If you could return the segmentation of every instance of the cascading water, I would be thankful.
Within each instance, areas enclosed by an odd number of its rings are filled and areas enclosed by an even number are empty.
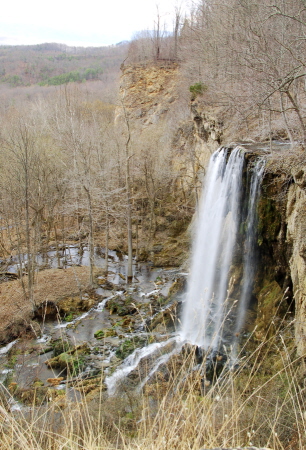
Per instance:
[[[249,305],[253,284],[256,260],[255,255],[256,234],[257,226],[257,206],[260,190],[260,186],[264,171],[265,165],[265,160],[261,158],[257,160],[257,161],[251,173],[250,188],[249,192],[248,209],[246,221],[246,233],[244,241],[243,272],[243,276],[241,293],[238,305],[238,309],[234,333],[234,337],[238,335],[244,323],[246,311]]]
[[[193,247],[193,254],[182,320],[182,326],[178,335],[162,344],[153,344],[145,349],[137,350],[125,360],[122,367],[105,380],[110,394],[115,393],[117,383],[130,373],[142,359],[153,355],[157,349],[166,347],[168,343],[174,341],[175,347],[167,354],[160,355],[149,374],[150,375],[175,352],[179,352],[185,342],[193,344],[206,350],[217,350],[223,342],[231,345],[238,341],[236,337],[242,328],[252,289],[254,273],[254,256],[257,217],[256,208],[260,184],[264,168],[264,161],[260,158],[251,171],[247,183],[243,184],[243,172],[245,168],[245,150],[240,146],[232,150],[224,148],[219,149],[212,155],[207,172],[205,187],[201,199],[196,235]],[[240,264],[244,267],[241,282],[234,299],[230,298],[231,292],[235,282],[230,280],[233,267]]]
[[[242,174],[244,160],[242,152],[238,147],[231,152],[227,162],[228,153],[227,149],[222,149],[212,156],[208,169],[206,183],[202,198],[199,214],[198,227],[194,244],[193,256],[182,324],[182,335],[183,339],[204,348],[215,347],[218,343],[220,335],[219,331],[223,317],[224,303],[227,296],[228,278],[237,234]]]
[[[182,322],[182,339],[205,349],[216,349],[222,341],[225,333],[232,333],[232,343],[242,327],[252,288],[254,271],[253,254],[256,232],[256,207],[260,183],[264,166],[263,160],[259,160],[251,174],[251,180],[247,187],[248,201],[248,211],[245,221],[242,212],[243,200],[246,196],[242,189],[242,179],[244,164],[244,151],[241,147],[237,147],[229,153],[228,149],[223,148],[213,154],[210,162],[200,208],[196,237],[194,243],[193,255],[187,293]],[[230,299],[231,289],[230,276],[236,260],[242,260],[243,268],[243,275],[240,299]],[[241,246],[243,255],[239,255],[238,238],[237,234],[243,234],[242,229],[246,229],[244,241]],[[226,322],[231,322],[228,327]]]

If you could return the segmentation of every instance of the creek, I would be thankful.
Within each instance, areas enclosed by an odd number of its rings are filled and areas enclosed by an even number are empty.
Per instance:
[[[251,298],[256,262],[257,205],[264,168],[264,154],[270,150],[268,146],[256,147],[257,153],[250,146],[231,148],[221,148],[211,156],[200,204],[193,248],[190,274],[186,294],[181,293],[177,296],[169,296],[169,289],[172,283],[187,276],[178,270],[151,269],[149,265],[134,266],[134,284],[125,285],[125,261],[120,261],[118,254],[111,255],[109,280],[112,284],[111,292],[104,286],[97,289],[98,303],[88,311],[68,322],[60,323],[49,321],[42,324],[43,337],[35,341],[34,345],[42,345],[42,350],[37,352],[39,361],[31,356],[27,359],[24,371],[18,355],[13,368],[2,368],[2,378],[9,376],[6,370],[12,370],[16,379],[16,371],[20,369],[21,384],[26,380],[29,385],[37,378],[44,383],[50,378],[62,376],[62,372],[46,367],[45,363],[52,355],[47,352],[49,343],[66,339],[76,347],[85,344],[89,350],[77,377],[92,377],[103,372],[109,395],[114,394],[119,386],[129,378],[136,379],[138,388],[143,387],[147,380],[174,355],[179,354],[186,345],[195,348],[198,355],[212,353],[212,359],[236,362],[238,344]],[[88,250],[84,248],[79,253],[74,246],[64,249],[60,264],[89,264]],[[58,250],[53,249],[48,256],[48,264],[59,264]],[[96,266],[103,267],[105,262],[102,257],[96,254]],[[162,319],[156,324],[153,319],[159,315]],[[5,360],[7,352],[3,351],[0,360]],[[176,322],[171,315],[180,317],[181,321]],[[178,307],[173,314],[172,306]],[[7,270],[15,270],[14,265]]]
[[[201,360],[208,355],[211,359],[223,360],[231,365],[235,365],[237,357],[237,345],[251,298],[256,261],[255,253],[257,230],[257,204],[265,162],[263,156],[256,156],[253,162],[247,167],[246,156],[247,150],[240,146],[233,148],[220,148],[211,156],[197,217],[196,233],[193,243],[192,259],[187,291],[184,300],[181,326],[176,336],[161,344],[152,344],[145,349],[135,351],[114,374],[105,379],[110,395],[114,394],[126,376],[134,372],[137,366],[144,363],[149,366],[145,380],[151,377],[162,365],[167,363],[173,355],[180,353],[186,345],[194,348],[196,353],[202,355]],[[241,267],[239,276],[235,279],[234,268]],[[168,348],[165,353],[161,348]]]
[[[146,321],[164,309],[163,301],[167,296],[171,285],[179,275],[179,269],[152,268],[148,263],[133,264],[133,284],[127,285],[124,279],[126,271],[126,258],[110,250],[109,257],[109,272],[106,284],[104,277],[100,276],[97,281],[103,284],[94,290],[95,304],[86,311],[72,316],[68,315],[63,320],[58,317],[40,320],[41,335],[36,339],[16,340],[0,349],[0,382],[8,386],[17,386],[21,390],[31,389],[37,383],[42,386],[48,386],[53,379],[64,379],[54,388],[60,391],[67,388],[69,379],[82,379],[108,373],[111,367],[118,365],[122,360],[115,354],[120,346],[129,345],[137,338],[137,346],[153,338],[146,326]],[[37,256],[36,263],[38,268],[53,268],[64,265],[72,270],[74,265],[89,265],[89,253],[86,247],[81,249],[76,246],[61,248],[61,254],[53,248],[46,254]],[[69,352],[79,348],[87,350],[79,356],[80,364],[73,373],[67,374],[67,368],[52,367],[48,363],[55,355],[54,347],[63,342],[63,351],[66,351],[65,342],[70,348]],[[95,267],[104,268],[103,248],[95,251]],[[6,270],[10,273],[18,273],[19,268],[17,259],[8,261]],[[67,393],[70,398],[78,399],[78,393],[70,386]],[[135,306],[126,311],[119,310],[127,303]],[[154,340],[164,340],[162,333],[156,333]],[[85,302],[91,295],[84,293],[82,298]],[[26,254],[22,259],[26,262]]]

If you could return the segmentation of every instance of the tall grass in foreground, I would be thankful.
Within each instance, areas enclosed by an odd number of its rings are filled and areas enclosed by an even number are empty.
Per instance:
[[[180,449],[197,450],[203,448],[245,446],[252,445],[269,447],[276,450],[301,450],[306,448],[305,386],[301,377],[301,358],[297,357],[294,349],[291,323],[279,330],[273,330],[272,336],[255,346],[253,336],[246,343],[239,356],[239,367],[227,367],[211,384],[199,371],[191,370],[195,363],[192,351],[173,356],[168,362],[166,371],[160,370],[156,372],[154,378],[146,385],[141,394],[134,393],[127,388],[120,396],[108,398],[102,389],[90,398],[85,396],[85,389],[80,402],[68,402],[64,407],[51,400],[48,405],[11,413],[5,397],[0,407],[0,434],[1,450],[89,450],[120,449],[124,450],[139,449],[165,450]]]

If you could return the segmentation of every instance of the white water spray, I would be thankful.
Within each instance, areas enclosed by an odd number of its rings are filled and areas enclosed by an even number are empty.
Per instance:
[[[141,388],[154,372],[187,342],[205,349],[217,349],[223,341],[224,335],[223,329],[225,321],[229,320],[232,339],[229,343],[235,344],[235,335],[239,334],[244,322],[245,313],[248,306],[253,283],[254,269],[253,255],[255,244],[257,215],[256,208],[260,184],[264,168],[264,160],[259,160],[253,169],[249,182],[245,187],[247,192],[243,192],[243,173],[245,157],[245,149],[238,147],[233,150],[222,148],[212,155],[207,172],[206,181],[201,200],[196,236],[193,247],[193,255],[180,334],[160,344],[152,344],[145,348],[137,350],[125,360],[120,368],[112,375],[106,379],[109,394],[113,395],[119,382],[136,368],[140,362],[150,356],[157,357],[149,374],[140,385]],[[239,299],[229,299],[230,279],[231,270],[236,262],[243,264],[243,274]],[[160,354],[158,350],[167,346],[171,342],[176,345],[169,352]],[[243,201],[247,203],[247,214],[243,214]],[[237,247],[238,237],[240,238],[240,255]]]
[[[153,343],[146,347],[141,348],[137,348],[134,352],[127,357],[117,371],[113,374],[105,379],[105,382],[107,386],[109,395],[113,395],[120,382],[139,365],[139,363],[147,357],[156,354],[160,357],[160,351],[166,346],[175,340],[175,338],[170,338],[169,340],[159,343]]]
[[[251,298],[256,262],[254,255],[255,255],[256,234],[257,226],[257,206],[260,190],[260,184],[263,176],[265,165],[265,161],[262,157],[256,163],[251,173],[250,187],[248,205],[248,211],[246,221],[246,233],[244,242],[243,271],[242,288],[238,305],[238,309],[234,333],[236,337],[240,332],[245,320],[245,315]]]
[[[182,339],[206,349],[216,349],[222,341],[223,331],[226,327],[224,322],[233,320],[231,316],[232,310],[237,309],[235,323],[230,326],[233,338],[238,334],[242,326],[251,291],[254,273],[252,264],[256,221],[256,204],[264,165],[262,161],[255,166],[250,183],[247,218],[243,224],[242,209],[242,178],[244,163],[244,152],[242,148],[237,147],[228,155],[228,149],[222,149],[216,152],[211,158],[208,170],[206,182],[201,202],[195,241],[187,294],[182,321]],[[243,278],[240,299],[230,299],[230,274],[235,262],[235,257],[243,260]],[[237,255],[237,234],[242,232],[241,228],[246,228],[246,234],[243,246],[244,256]]]
[[[212,156],[208,169],[206,183],[201,201],[196,237],[194,243],[193,256],[187,294],[182,323],[182,338],[196,345],[206,348],[218,346],[219,336],[219,329],[223,318],[224,302],[227,296],[229,270],[232,263],[232,257],[237,235],[242,174],[244,160],[243,151],[239,148],[235,148],[228,157],[228,149],[221,149]]]

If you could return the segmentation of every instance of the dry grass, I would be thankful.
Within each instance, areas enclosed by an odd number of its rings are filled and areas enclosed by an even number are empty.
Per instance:
[[[269,447],[275,450],[304,450],[306,445],[305,400],[306,391],[301,373],[301,358],[295,354],[291,323],[278,330],[273,337],[255,346],[251,338],[241,350],[239,367],[227,367],[213,384],[206,383],[199,371],[190,371],[194,364],[194,355],[191,351],[169,359],[166,380],[158,373],[140,395],[127,390],[116,397],[108,398],[102,390],[86,397],[85,391],[81,402],[58,405],[55,399],[43,407],[13,413],[4,401],[0,409],[2,421],[0,425],[1,450],[103,450],[110,449],[133,450],[198,450],[202,448],[248,446]]]
[[[115,397],[108,397],[103,389],[103,373],[96,389],[88,393],[88,386],[75,386],[81,394],[80,402],[71,402],[67,397],[50,399],[49,404],[13,412],[9,403],[10,394],[6,392],[0,405],[0,434],[1,450],[198,450],[204,448],[222,448],[251,446],[268,447],[274,450],[304,450],[306,446],[306,385],[304,381],[303,357],[296,354],[293,323],[287,316],[281,322],[271,319],[272,336],[269,329],[261,342],[255,340],[256,329],[240,349],[236,364],[229,358],[222,372],[209,381],[205,376],[205,358],[201,366],[196,366],[195,354],[191,347],[170,358],[165,367],[160,367],[141,392],[133,391],[128,382],[123,383],[123,389]]]
[[[89,267],[73,267],[66,269],[51,269],[38,272],[35,278],[34,299],[35,304],[38,305],[43,302],[48,301],[56,302],[60,298],[79,291],[88,285],[89,277]],[[20,280],[16,280],[0,284],[0,319],[1,329],[5,329],[12,321],[13,316],[15,321],[20,318],[28,318],[33,308],[33,304],[29,299],[25,297]]]

